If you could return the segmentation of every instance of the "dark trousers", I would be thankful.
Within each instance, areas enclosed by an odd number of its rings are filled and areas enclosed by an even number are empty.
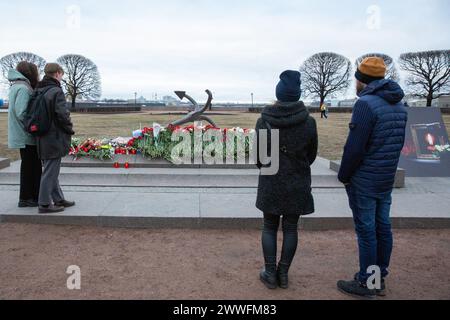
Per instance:
[[[37,146],[31,146],[27,145],[26,147],[20,150],[21,161],[20,176],[20,200],[29,201],[38,201],[40,187],[40,183],[42,171],[42,163],[39,159],[37,150]]]
[[[321,111],[321,118],[323,119],[324,118],[328,119],[328,115],[326,111]]]
[[[347,190],[350,206],[353,212],[354,223],[358,241],[360,266],[359,279],[364,284],[371,275],[367,273],[367,269],[372,266],[378,266],[381,270],[381,275],[383,278],[387,276],[393,247],[393,238],[390,217],[390,211],[392,202],[392,198],[391,194],[381,197],[373,197],[361,194],[351,186],[347,186]]]
[[[59,159],[43,160],[44,170],[42,175],[40,188],[39,199],[39,206],[47,206],[64,200],[64,195],[60,186],[59,182],[59,178],[61,163],[61,158],[57,158]]]
[[[267,271],[274,272],[276,268],[277,258],[277,236],[280,223],[281,217],[273,214],[264,214],[264,228],[262,236],[262,244],[265,262]],[[286,215],[282,217],[283,243],[280,264],[284,265],[288,268],[291,264],[294,258],[298,244],[298,224],[300,215]]]

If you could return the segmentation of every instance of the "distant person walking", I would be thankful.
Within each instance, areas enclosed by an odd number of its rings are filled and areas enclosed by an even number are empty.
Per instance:
[[[358,100],[354,106],[349,135],[345,148],[338,179],[345,185],[353,215],[358,240],[360,268],[352,281],[339,281],[337,285],[342,292],[352,295],[371,298],[377,295],[385,295],[386,284],[384,280],[387,276],[393,247],[393,238],[391,229],[390,212],[394,182],[401,151],[404,144],[407,119],[407,112],[403,105],[404,92],[396,82],[384,79],[386,72],[386,66],[383,59],[375,57],[370,57],[363,60],[356,72]],[[381,269],[381,287],[374,291],[367,285],[368,279],[371,275],[369,268],[376,266]]]
[[[262,235],[262,244],[265,263],[265,267],[260,276],[261,281],[270,289],[281,288],[288,288],[288,273],[296,252],[298,243],[298,224],[300,216],[314,213],[314,203],[311,191],[311,171],[310,167],[316,159],[318,146],[318,139],[316,122],[309,114],[303,102],[299,101],[301,94],[301,87],[300,73],[296,71],[286,71],[281,74],[279,83],[276,89],[277,102],[273,105],[266,107],[256,125],[256,129],[259,137],[261,129],[279,130],[280,140],[280,148],[279,171],[274,175],[260,175],[256,207],[264,213],[264,229]],[[277,266],[277,236],[282,215],[283,243],[280,261]],[[258,161],[258,166],[262,169],[262,164]]]
[[[39,73],[36,65],[25,61],[18,63],[16,69],[9,70],[8,75],[8,79],[11,84],[9,95],[8,134],[8,145],[10,149],[19,149],[21,158],[19,208],[29,207],[37,207],[42,169],[42,164],[38,157],[35,138],[28,134],[22,122],[26,113],[30,98],[39,81]]]
[[[51,63],[46,65],[45,70],[45,76],[38,86],[37,91],[44,94],[45,102],[46,107],[52,121],[49,132],[42,136],[37,138],[37,142],[39,157],[43,160],[44,169],[41,181],[39,200],[39,213],[56,213],[64,211],[64,208],[74,206],[75,202],[66,201],[59,183],[59,177],[62,157],[68,155],[71,143],[71,137],[74,133],[69,110],[67,106],[65,96],[61,88],[61,83],[64,73],[63,69],[57,64]]]
[[[320,107],[321,115],[321,119],[326,118],[324,119],[328,119],[328,108],[326,103],[323,103]]]

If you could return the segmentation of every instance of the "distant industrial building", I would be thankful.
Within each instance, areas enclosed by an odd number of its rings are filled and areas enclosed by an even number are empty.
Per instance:
[[[450,108],[450,95],[445,95],[447,96],[442,96],[439,98],[438,99],[438,106],[441,108]]]
[[[339,101],[338,103],[338,107],[353,107],[357,100],[358,99],[354,98],[352,99],[348,99]]]
[[[148,102],[146,98],[142,96],[136,99],[129,99],[128,102],[130,104],[144,104]]]
[[[427,105],[427,100],[425,99],[409,99],[411,100],[407,100],[409,107],[426,107]],[[434,99],[432,103],[432,107],[438,107],[438,99]]]

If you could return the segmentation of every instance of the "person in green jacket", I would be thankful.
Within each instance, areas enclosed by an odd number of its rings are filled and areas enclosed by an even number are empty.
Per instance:
[[[11,85],[9,95],[8,134],[8,147],[11,149],[19,149],[21,158],[20,186],[19,207],[21,208],[38,206],[38,201],[42,168],[42,164],[38,156],[35,138],[28,134],[25,130],[22,121],[26,113],[29,101],[39,81],[39,73],[36,65],[22,60],[15,69],[9,70],[8,79]]]

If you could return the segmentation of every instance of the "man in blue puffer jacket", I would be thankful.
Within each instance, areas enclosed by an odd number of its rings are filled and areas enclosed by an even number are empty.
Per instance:
[[[395,177],[400,156],[404,144],[407,119],[407,112],[401,102],[404,97],[404,93],[400,86],[394,81],[385,79],[386,66],[382,58],[369,57],[362,62],[355,75],[357,82],[357,91],[360,98],[355,104],[350,125],[350,133],[345,148],[339,175],[339,180],[346,185],[350,206],[353,212],[355,227],[358,238],[360,269],[353,281],[338,281],[338,287],[343,293],[370,298],[385,295],[385,284],[384,279],[387,275],[393,246],[393,238],[391,229],[390,212]],[[372,267],[379,267],[381,272],[381,286],[374,289],[372,285]]]

